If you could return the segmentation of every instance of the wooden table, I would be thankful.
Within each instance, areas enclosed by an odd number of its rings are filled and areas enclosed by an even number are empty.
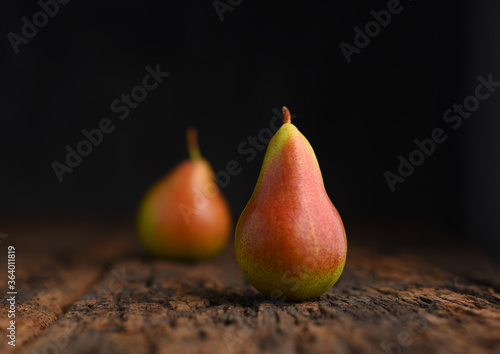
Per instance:
[[[55,220],[3,220],[0,227],[1,272],[0,277],[2,303],[0,352],[39,353],[325,353],[500,353],[500,263],[483,250],[451,239],[445,241],[439,232],[414,225],[386,223],[346,222],[349,245],[347,265],[339,282],[328,292],[317,300],[300,303],[270,302],[247,284],[237,266],[231,243],[221,256],[209,262],[196,264],[178,263],[150,258],[143,253],[136,240],[132,222],[115,219],[104,220],[60,218]],[[16,348],[9,346],[5,328],[9,327],[6,258],[8,244],[16,247]]]

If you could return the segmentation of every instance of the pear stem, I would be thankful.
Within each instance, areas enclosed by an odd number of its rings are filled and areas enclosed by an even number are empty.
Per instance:
[[[202,158],[199,148],[197,136],[197,132],[196,128],[190,126],[187,130],[187,142],[189,155],[191,160],[196,160]]]
[[[287,107],[284,106],[282,109],[283,119],[283,124],[287,123],[291,123],[291,115]]]

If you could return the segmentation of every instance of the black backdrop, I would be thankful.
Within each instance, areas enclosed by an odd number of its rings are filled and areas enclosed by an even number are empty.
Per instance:
[[[219,1],[232,7],[219,16],[212,1],[72,1],[60,5],[57,13],[15,52],[9,33],[22,35],[23,17],[31,21],[42,5],[22,0],[1,3],[1,35],[0,211],[4,214],[71,213],[134,213],[141,196],[147,187],[186,156],[185,130],[190,124],[198,127],[202,154],[210,160],[216,172],[225,169],[226,162],[236,159],[243,170],[223,189],[237,218],[251,194],[259,172],[264,150],[252,161],[237,151],[240,144],[269,125],[275,110],[286,104],[295,116],[293,122],[309,140],[316,152],[330,197],[345,219],[378,218],[392,220],[414,220],[447,228],[452,231],[473,229],[474,224],[463,223],[468,211],[466,194],[469,163],[485,153],[481,149],[471,152],[468,160],[462,155],[468,151],[469,132],[493,131],[493,100],[482,102],[475,119],[467,120],[463,128],[453,132],[419,168],[392,192],[383,175],[385,171],[397,172],[399,154],[407,157],[415,147],[414,139],[428,138],[434,128],[445,127],[443,112],[475,89],[477,75],[495,74],[494,61],[471,60],[480,57],[499,58],[490,39],[497,20],[480,17],[499,10],[481,1],[467,7],[456,1],[401,0],[401,11],[348,63],[339,46],[342,41],[354,45],[355,26],[362,28],[374,18],[370,12],[385,9],[391,1],[296,1],[265,3],[246,1]],[[82,129],[93,130],[107,116],[116,128],[59,183],[51,165],[55,160],[64,163],[67,145],[75,148],[83,138]],[[147,67],[156,68],[171,73],[123,121],[109,108],[113,101],[142,83]],[[472,238],[494,241],[494,223],[482,235],[468,234]],[[483,208],[485,202],[480,195],[471,209]],[[477,166],[473,173],[484,173]],[[489,116],[480,117],[488,108]]]

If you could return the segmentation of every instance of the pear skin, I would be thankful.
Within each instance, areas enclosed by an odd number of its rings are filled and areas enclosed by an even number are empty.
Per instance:
[[[226,245],[232,230],[232,223],[230,209],[226,200],[217,186],[213,171],[208,161],[201,156],[197,143],[196,131],[192,128],[188,132],[188,145],[191,158],[182,162],[158,182],[147,192],[139,206],[137,221],[137,231],[141,242],[146,251],[155,256],[175,260],[198,261],[212,258],[221,252]]]
[[[307,140],[292,123],[289,111],[283,107],[284,121],[268,145],[259,177],[253,193],[239,219],[235,234],[235,250],[238,264],[248,282],[263,294],[276,300],[299,301],[316,298],[331,288],[338,281],[346,262],[347,244],[344,226],[340,217],[325,190],[320,168],[313,149]]]

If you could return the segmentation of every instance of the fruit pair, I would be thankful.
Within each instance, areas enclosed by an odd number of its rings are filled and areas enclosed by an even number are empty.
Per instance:
[[[299,301],[318,297],[328,290],[340,277],[345,263],[347,247],[345,232],[340,216],[325,191],[321,173],[314,151],[307,140],[292,123],[288,109],[283,107],[284,123],[270,141],[255,189],[237,224],[235,235],[235,248],[237,261],[246,279],[263,294],[278,300]],[[191,159],[180,164],[146,194],[139,210],[138,231],[144,247],[152,254],[174,259],[202,260],[213,257],[222,250],[231,232],[231,219],[228,205],[215,183],[214,175],[208,162],[202,158],[197,147],[195,130],[188,130],[188,143]]]

